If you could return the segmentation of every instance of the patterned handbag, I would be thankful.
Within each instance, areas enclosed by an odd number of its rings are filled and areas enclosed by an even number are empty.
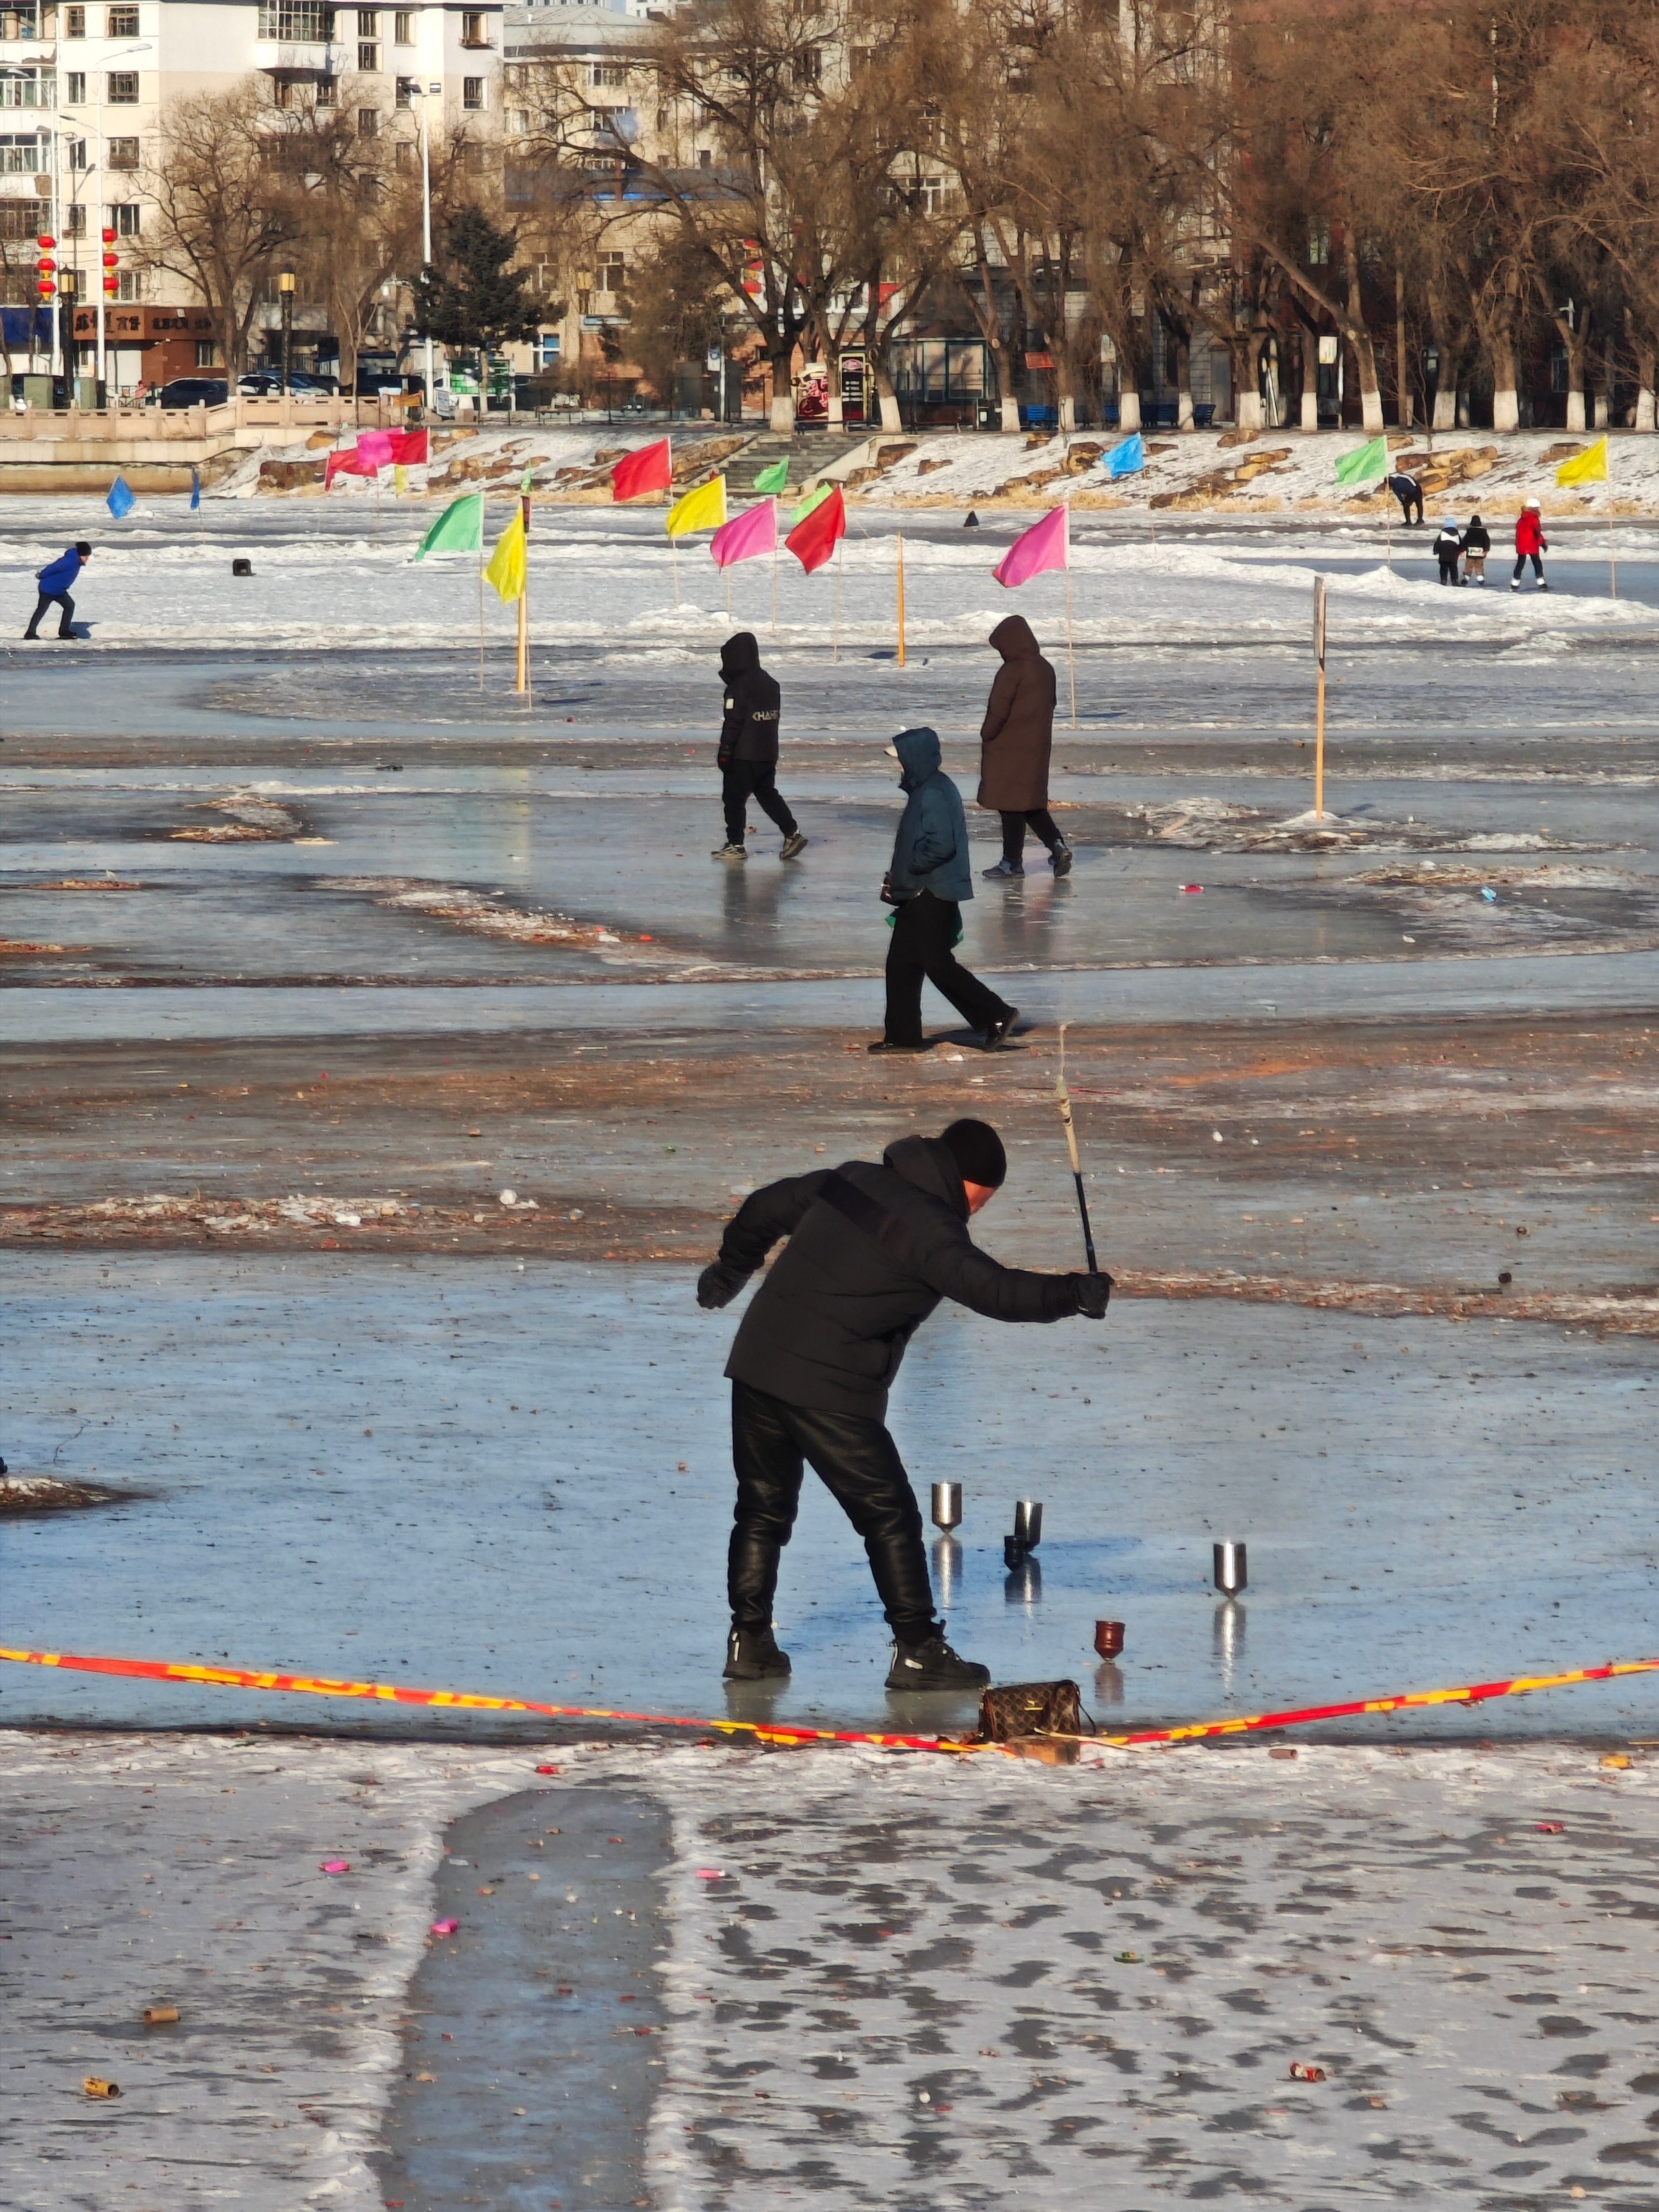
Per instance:
[[[987,1687],[981,1693],[977,1741],[1004,1742],[1042,1735],[1087,1736],[1097,1732],[1081,1711],[1079,1686],[1071,1680]]]

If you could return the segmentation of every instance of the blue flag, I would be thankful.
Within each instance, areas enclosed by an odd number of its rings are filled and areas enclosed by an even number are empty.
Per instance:
[[[136,496],[122,476],[118,472],[108,492],[106,502],[112,516],[118,520],[132,511],[137,503]]]
[[[1133,433],[1109,452],[1105,458],[1110,477],[1115,479],[1143,471],[1146,466],[1146,455],[1141,433]]]
[[[194,465],[191,471],[192,482],[190,506],[192,511],[198,510],[201,503],[201,493],[199,471]]]

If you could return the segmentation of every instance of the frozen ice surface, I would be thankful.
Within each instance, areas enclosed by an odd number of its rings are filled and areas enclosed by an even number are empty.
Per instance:
[[[13,1641],[37,1649],[205,1660],[656,1712],[719,1713],[732,1480],[725,1359],[736,1316],[699,1313],[688,1270],[585,1268],[541,1261],[26,1255],[9,1265],[14,1326],[33,1348],[2,1409],[20,1463],[156,1491],[151,1503],[0,1528]],[[1106,1322],[1014,1329],[943,1307],[910,1352],[893,1405],[894,1428],[916,1485],[959,1480],[967,1499],[959,1561],[934,1560],[953,1638],[1004,1680],[1074,1676],[1111,1721],[1247,1711],[1565,1668],[1659,1651],[1659,1604],[1644,1456],[1654,1390],[1649,1348],[1523,1325],[1447,1326],[1259,1308],[1119,1302]],[[861,1550],[829,1495],[810,1477],[777,1607],[796,1674],[760,1711],[839,1726],[950,1724],[956,1705],[885,1699],[886,1638]],[[248,1721],[395,1728],[388,1709],[12,1668],[0,1685],[8,1716],[159,1727]],[[1654,1714],[1651,1677],[1481,1707],[1481,1734],[1635,1725]],[[1046,1501],[1038,1589],[1005,1576],[1000,1547],[1020,1495]],[[1249,1542],[1251,1588],[1239,1607],[1215,1599],[1209,1547],[1223,1535]],[[1128,1623],[1121,1666],[1094,1677],[1093,1621]],[[1456,1709],[1395,1725],[1468,1733],[1470,1716]]]
[[[538,1751],[118,1735],[5,1739],[10,1864],[32,1902],[7,1947],[15,2064],[6,2075],[9,2201],[37,2212],[123,2203],[283,2212],[313,2203],[374,2212],[394,2193],[417,2212],[454,2212],[458,2195],[388,2183],[379,2150],[391,2108],[402,2141],[436,2122],[450,2173],[473,2147],[501,2212],[619,2202],[574,2150],[640,2166],[662,2212],[764,2212],[796,2197],[837,2212],[1006,2212],[1252,2198],[1320,2206],[1412,2201],[1638,2205],[1650,2148],[1653,1769],[1608,1770],[1582,1744],[1399,1749],[1307,1745],[1282,1764],[1259,1746],[1114,1755],[1073,1769],[846,1751],[557,1750],[558,1778],[537,1778]],[[637,1828],[672,1820],[669,1863],[623,1902],[591,1814],[623,1798]],[[437,1898],[456,1899],[474,1988],[456,2012],[416,1970]],[[592,1954],[632,1909],[629,1956],[659,1947],[629,1992],[592,1971]],[[489,1825],[490,1859],[433,1881],[441,1856]],[[538,2077],[513,2063],[526,2032],[574,2063]],[[561,2086],[602,2081],[570,2142]],[[76,2093],[92,2071],[121,2082],[120,2104],[94,2106]],[[177,2027],[144,2030],[141,2008],[164,1996],[180,2006]],[[635,2101],[641,2075],[659,2084],[647,2118]]]

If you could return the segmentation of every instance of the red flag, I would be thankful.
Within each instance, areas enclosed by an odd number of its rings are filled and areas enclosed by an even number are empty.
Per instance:
[[[425,428],[391,431],[392,460],[397,465],[425,465],[429,460],[428,431]]]
[[[628,454],[612,471],[613,499],[617,501],[629,501],[653,492],[670,490],[672,483],[670,442],[666,438]]]
[[[838,484],[787,536],[784,544],[799,560],[805,573],[811,574],[830,560],[836,544],[846,535],[847,526],[843,491]]]
[[[325,489],[328,489],[336,474],[356,475],[371,474],[374,471],[365,467],[356,447],[347,448],[338,448],[330,452],[325,460]]]

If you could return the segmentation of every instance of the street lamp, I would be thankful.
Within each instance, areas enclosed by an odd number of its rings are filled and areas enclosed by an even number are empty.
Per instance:
[[[422,190],[422,236],[423,269],[432,267],[433,250],[430,165],[429,112],[431,100],[441,97],[441,82],[428,83],[421,97],[421,136]],[[425,408],[429,417],[434,404],[434,341],[428,328],[425,340]]]
[[[282,396],[286,400],[290,395],[290,361],[293,309],[296,280],[293,271],[282,271],[277,277],[281,307],[282,345]]]

